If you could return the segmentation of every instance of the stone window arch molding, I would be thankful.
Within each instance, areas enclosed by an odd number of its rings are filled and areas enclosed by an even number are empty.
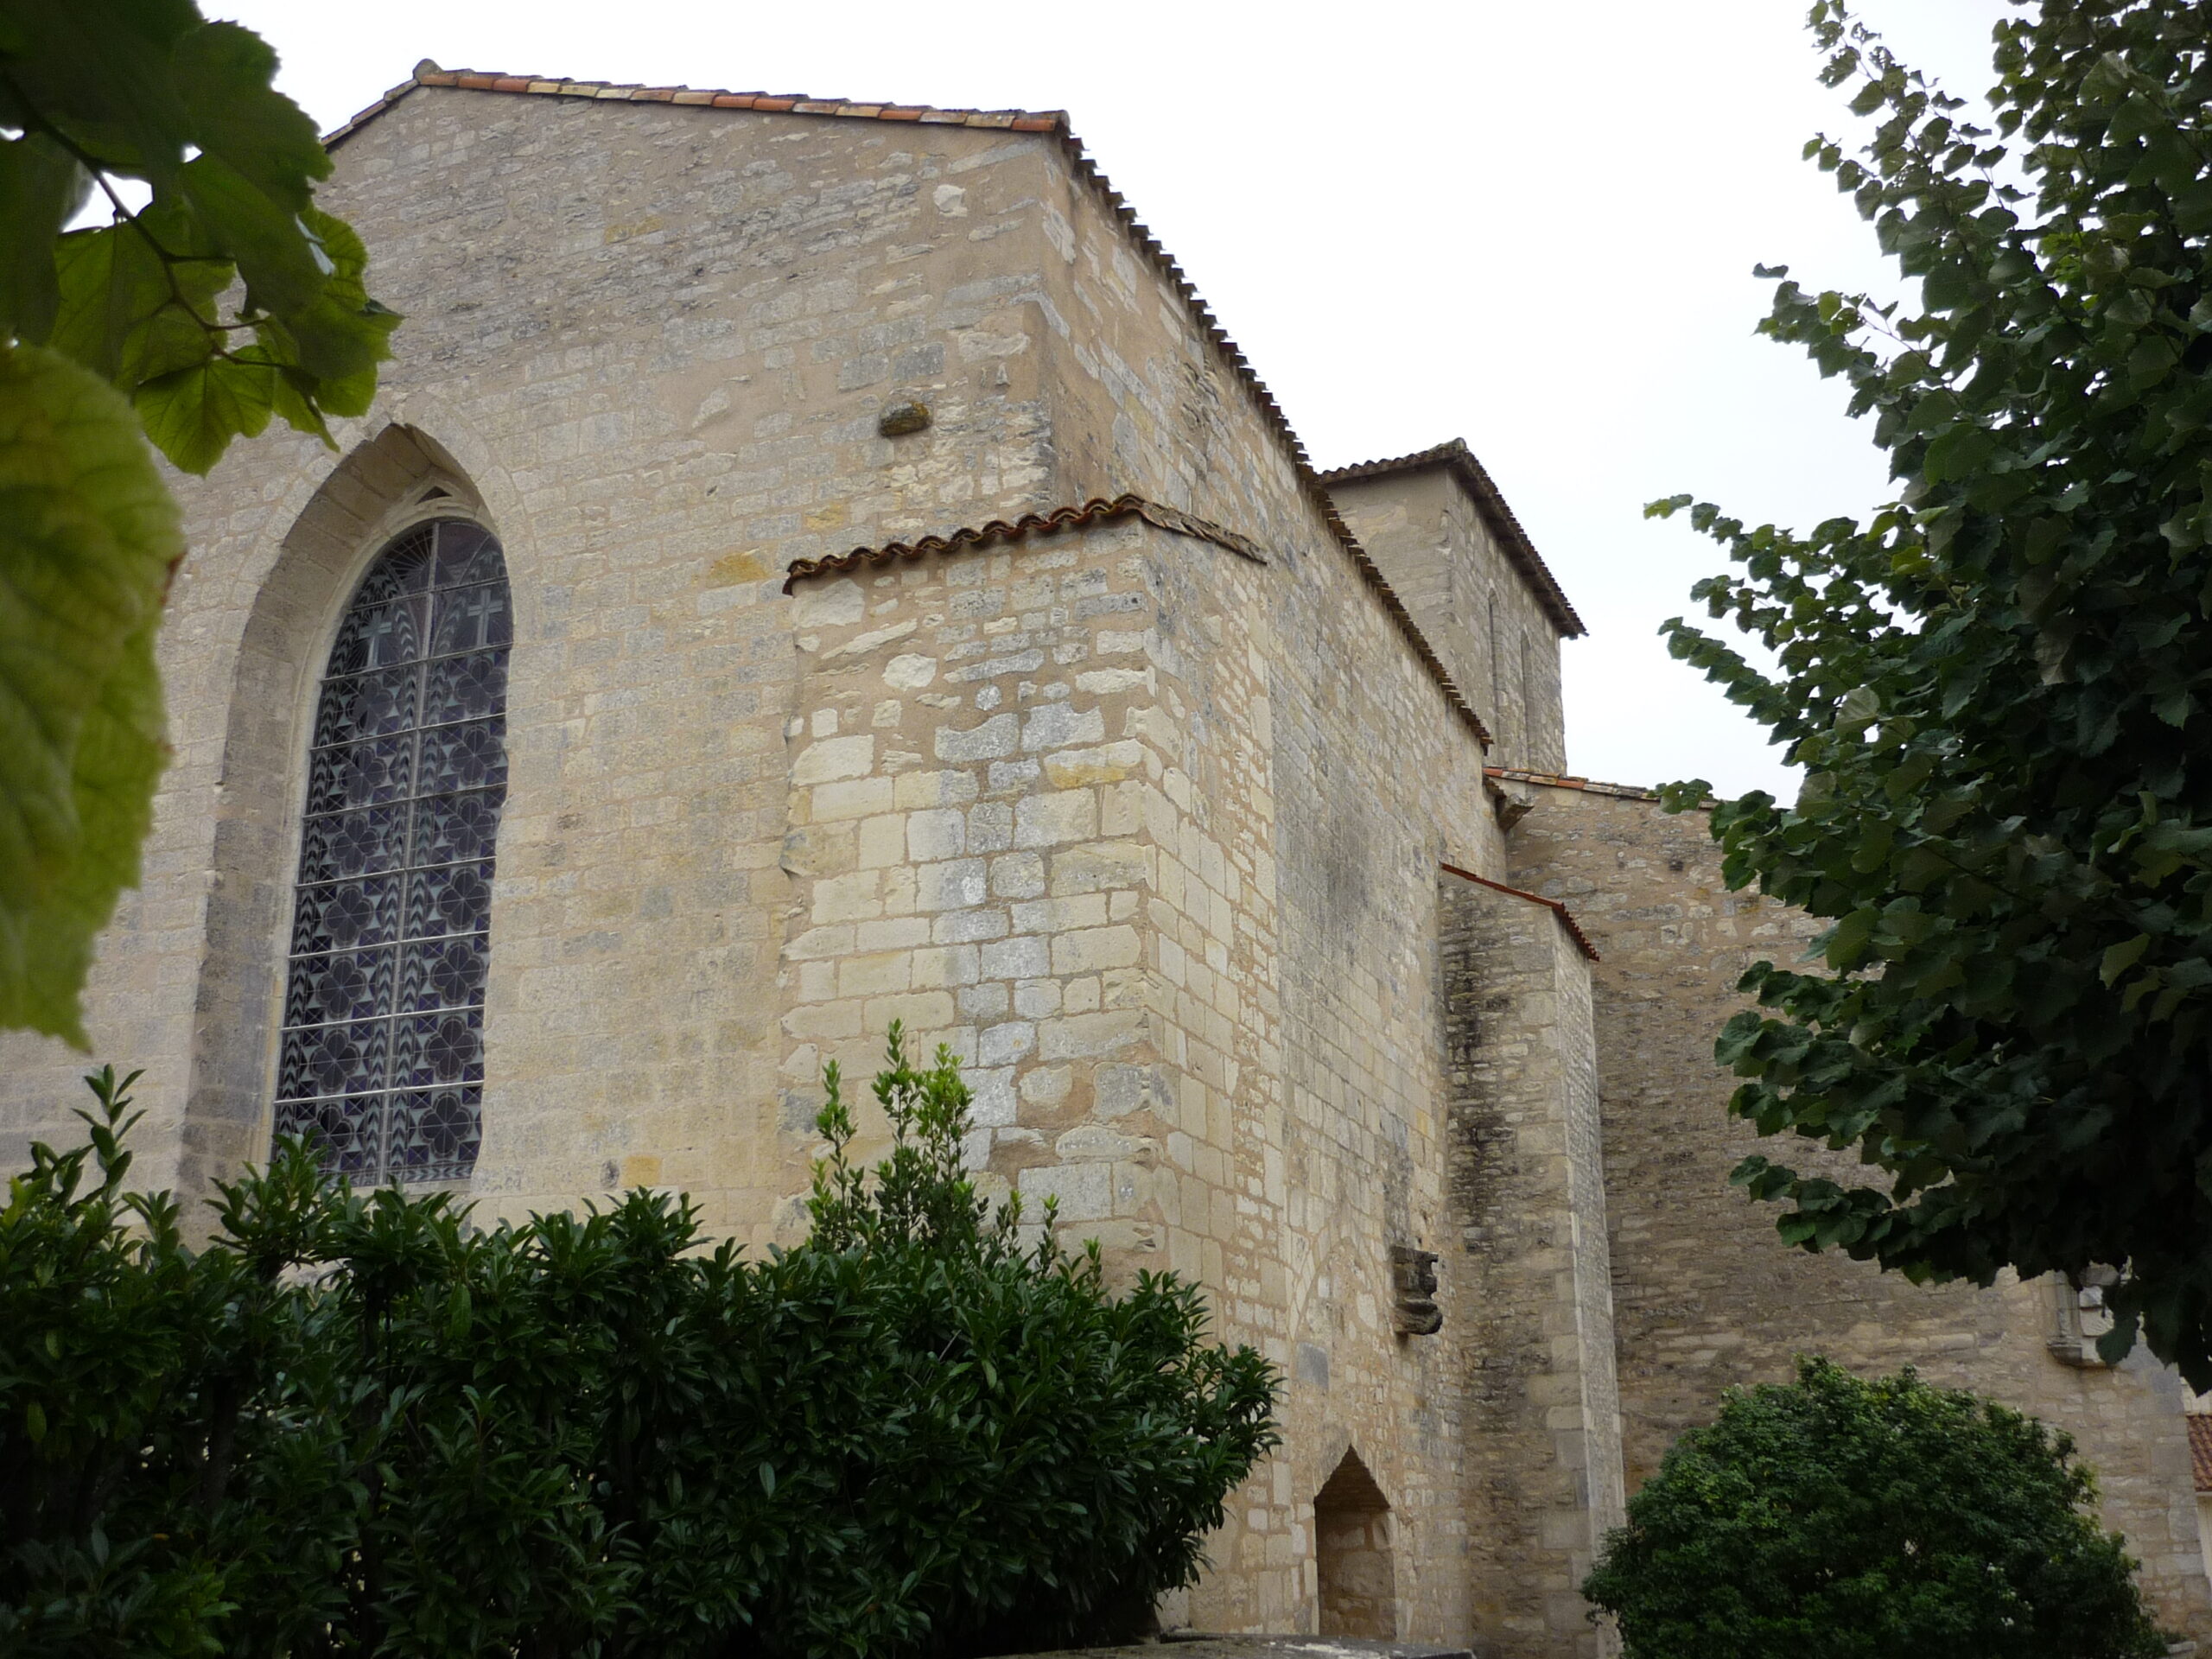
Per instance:
[[[512,549],[473,478],[437,441],[416,427],[393,423],[351,450],[296,513],[254,591],[231,674],[203,950],[195,1000],[192,1069],[176,1185],[182,1193],[205,1192],[246,1163],[266,1160],[275,1129],[295,915],[322,681],[357,588],[392,543],[435,520],[470,524],[498,539],[504,550],[511,608],[517,595]]]
[[[306,791],[276,1053],[274,1131],[312,1140],[333,1170],[357,1182],[465,1181],[474,1172],[481,1141],[484,1011],[497,831],[506,798],[505,712],[512,617],[503,548],[488,528],[447,506],[451,493],[432,486],[418,501],[430,514],[403,526],[375,551],[340,615],[319,687],[306,764]]]

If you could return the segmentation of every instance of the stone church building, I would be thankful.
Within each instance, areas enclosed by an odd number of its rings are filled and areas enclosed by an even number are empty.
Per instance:
[[[638,1183],[691,1192],[712,1228],[762,1247],[800,1236],[822,1064],[872,1073],[889,1021],[957,1051],[977,1094],[971,1160],[1128,1269],[1169,1267],[1205,1282],[1224,1338],[1258,1344],[1284,1370],[1286,1444],[1233,1500],[1205,1584],[1163,1614],[1196,1627],[1468,1640],[1505,1659],[1600,1652],[1575,1586],[1626,1497],[1731,1384],[1784,1377],[1800,1351],[1976,1387],[2075,1434],[2170,1626],[2212,1640],[2182,1386],[2145,1357],[2097,1363],[2095,1294],[2044,1282],[1931,1289],[1787,1249],[1726,1175],[1747,1143],[1709,1053],[1745,962],[1801,950],[1805,920],[1725,888],[1701,821],[1663,815],[1648,793],[1565,777],[1560,647],[1583,626],[1493,482],[1463,445],[1319,473],[1237,349],[1055,113],[979,112],[449,73],[429,66],[337,134],[327,199],[373,250],[372,290],[406,316],[373,416],[345,427],[340,453],[279,433],[239,445],[207,481],[181,480],[190,542],[161,644],[174,746],[143,873],[105,938],[87,1010],[99,1057],[144,1069],[139,1173],[191,1197],[308,1127],[353,1175],[457,1188],[490,1216],[567,1205]],[[0,1040],[0,1134],[67,1137],[82,1058],[20,1034]]]

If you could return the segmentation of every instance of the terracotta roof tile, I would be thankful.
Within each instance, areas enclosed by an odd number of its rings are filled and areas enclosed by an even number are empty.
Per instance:
[[[1323,486],[1410,472],[1431,467],[1448,467],[1467,489],[1515,563],[1520,568],[1565,638],[1585,636],[1587,630],[1497,488],[1463,440],[1454,439],[1429,449],[1399,457],[1373,461],[1324,472],[1319,475]]]
[[[1198,327],[1252,398],[1257,412],[1287,453],[1302,492],[1453,705],[1487,747],[1491,740],[1405,607],[1334,508],[1305,449],[1273,395],[1177,264],[1109,183],[1071,130],[1065,111],[976,111],[870,105],[709,90],[706,100],[714,107],[950,124],[1055,135],[1077,177],[1094,191],[1108,213],[1187,308]],[[664,92],[670,103],[696,101],[697,92],[688,87],[646,88],[446,70],[424,59],[410,79],[326,137],[326,147],[334,147],[419,87],[459,88],[482,80],[494,92],[656,100]]]
[[[1573,774],[1557,774],[1518,768],[1488,766],[1484,768],[1485,778],[1579,791],[1598,796],[1656,803],[1662,799],[1658,791],[1643,787],[1596,780]],[[1707,797],[1697,803],[1698,810],[1710,810],[1719,804],[1719,798]]]
[[[1557,774],[1518,768],[1485,766],[1484,775],[1491,779],[1576,790],[1605,796],[1656,802],[1660,798],[1656,791],[1636,786],[1595,781],[1579,775]]]
[[[2192,1413],[2185,1417],[2193,1462],[2195,1489],[2200,1492],[2212,1491],[2212,1415]]]
[[[1487,879],[1446,862],[1440,866],[1447,873],[1502,893],[1546,907],[1552,911],[1588,960],[1594,963],[1602,959],[1567,906],[1563,902]]]
[[[1110,499],[1096,498],[1078,506],[1064,506],[1045,514],[1028,514],[1011,523],[1001,520],[916,541],[859,548],[824,559],[796,561],[788,569],[783,589],[788,594],[798,581],[815,575],[950,553],[993,542],[1013,541],[1137,514],[1159,527],[1216,543],[1256,563],[1268,563],[1262,550],[1249,538],[1198,518],[1129,493]],[[1451,708],[1486,750],[1491,735],[1419,632],[1397,597],[1357,542],[1337,524],[1344,546],[1439,685]]]
[[[798,559],[788,568],[783,590],[789,594],[798,581],[812,576],[957,552],[964,548],[1058,532],[1138,515],[1158,527],[1213,543],[1260,564],[1268,563],[1262,550],[1248,538],[1208,521],[1128,493],[1112,499],[1096,498],[1077,506],[1064,506],[1044,514],[1027,514],[1014,521],[994,520],[981,526],[960,529],[943,537],[925,537],[914,543],[891,543],[815,560]]]

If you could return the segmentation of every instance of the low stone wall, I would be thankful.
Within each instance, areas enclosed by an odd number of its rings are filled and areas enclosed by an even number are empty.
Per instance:
[[[1507,780],[1529,804],[1508,840],[1516,882],[1569,905],[1601,955],[1593,977],[1625,1469],[1632,1492],[1683,1430],[1711,1420],[1726,1388],[1789,1379],[1798,1354],[1821,1354],[1866,1375],[1914,1365],[1929,1382],[1982,1393],[2069,1432],[2099,1478],[2105,1519],[2143,1562],[2143,1583],[2162,1623],[2199,1642],[2212,1638],[2212,1599],[2200,1549],[2181,1379],[2140,1349],[2117,1370],[2097,1365],[2061,1325],[2060,1301],[2049,1281],[1921,1287],[1834,1251],[1815,1255],[1783,1245],[1774,1232],[1775,1211],[1728,1185],[1729,1170],[1755,1150],[1855,1183],[1867,1175],[1853,1157],[1803,1140],[1766,1141],[1725,1109],[1734,1083],[1712,1059],[1713,1038],[1743,1000],[1733,988],[1751,961],[1796,962],[1817,927],[1811,918],[1726,887],[1702,813],[1669,816],[1638,791]]]

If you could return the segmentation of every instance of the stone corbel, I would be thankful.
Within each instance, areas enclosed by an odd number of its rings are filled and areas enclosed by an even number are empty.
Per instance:
[[[2056,1328],[2046,1342],[2047,1350],[2062,1363],[2078,1369],[2096,1370],[2109,1368],[2098,1352],[2097,1339],[2113,1327],[2113,1317],[2105,1301],[2105,1292],[2118,1282],[2118,1271],[2107,1267],[2091,1267],[2077,1274],[2056,1275],[2052,1279]]]
[[[1435,1299],[1439,1287],[1436,1271],[1437,1254],[1402,1245],[1390,1247],[1395,1329],[1403,1335],[1431,1335],[1440,1330],[1443,1314]]]
[[[1502,830],[1510,830],[1535,806],[1538,798],[1533,789],[1521,784],[1486,777],[1484,786]]]

